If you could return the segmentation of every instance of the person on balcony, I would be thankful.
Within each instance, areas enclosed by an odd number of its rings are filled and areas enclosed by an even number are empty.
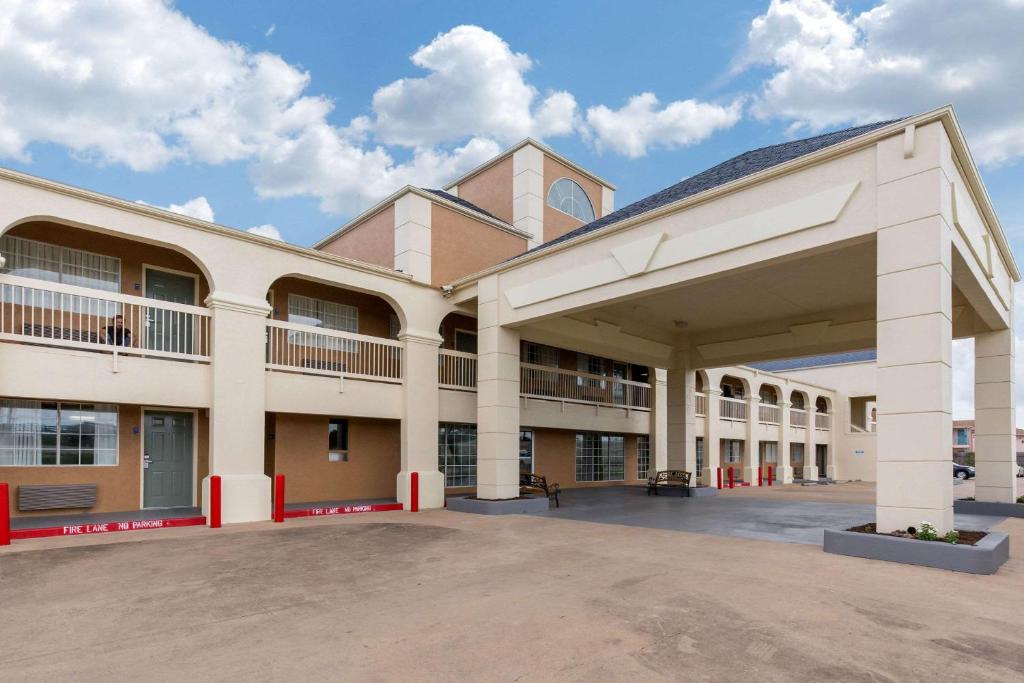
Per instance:
[[[124,326],[124,320],[122,315],[118,314],[112,320],[112,324],[106,327],[106,335],[107,343],[112,345],[128,347],[132,345],[132,337],[131,330]]]

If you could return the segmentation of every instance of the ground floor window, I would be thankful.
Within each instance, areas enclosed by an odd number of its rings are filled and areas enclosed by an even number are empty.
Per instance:
[[[650,460],[650,442],[649,435],[639,435],[637,438],[637,479],[642,480],[649,478]]]
[[[24,400],[0,400],[0,466],[79,465],[116,465],[118,461],[118,414],[116,405],[28,401]]]
[[[804,443],[791,443],[791,452],[790,456],[792,465],[795,467],[798,463],[801,467],[803,465],[804,451]]]
[[[776,464],[778,460],[778,442],[760,442],[759,450],[760,449],[761,462],[765,464]]]
[[[441,423],[439,427],[438,440],[438,458],[439,470],[445,475],[445,487],[467,487],[476,485],[477,445],[477,425],[469,424]]]
[[[723,440],[721,444],[721,451],[722,461],[727,464],[741,464],[743,457],[743,441],[737,440]]]
[[[520,430],[519,450],[520,473],[534,473],[534,432],[531,430]]]
[[[696,437],[696,476],[700,476],[704,468],[704,437]]]
[[[819,477],[827,477],[827,445],[821,444],[816,444],[815,450],[816,462],[819,472]]]
[[[598,481],[624,481],[624,436],[591,432],[576,432],[576,482]]]
[[[349,450],[348,438],[349,432],[347,419],[333,418],[329,420],[328,439],[328,450],[332,452],[345,451]]]

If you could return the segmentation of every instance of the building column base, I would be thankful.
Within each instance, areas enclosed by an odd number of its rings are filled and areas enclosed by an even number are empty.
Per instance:
[[[759,466],[749,466],[743,468],[743,481],[750,484],[752,486],[760,486],[761,482],[759,476]]]
[[[253,474],[251,475],[220,475],[221,483],[221,520],[223,524],[266,521],[271,520],[271,479],[263,474]],[[209,519],[210,514],[209,505],[209,475],[202,481],[202,512]]]
[[[944,509],[930,509],[890,507],[876,506],[876,525],[878,533],[888,533],[899,530],[905,530],[912,526],[919,531],[923,522],[927,522],[933,525],[940,534],[954,528],[954,511],[952,506]]]
[[[817,481],[819,474],[817,466],[813,466],[803,465],[803,480]]]
[[[776,466],[774,472],[774,476],[777,483],[782,484],[789,484],[793,483],[793,475],[794,471],[792,467],[788,466]]]
[[[419,487],[418,504],[419,510],[442,508],[445,503],[444,474],[437,470],[418,471]],[[411,501],[410,488],[412,471],[404,471],[398,473],[396,481],[396,500],[403,504],[403,510],[411,510]]]

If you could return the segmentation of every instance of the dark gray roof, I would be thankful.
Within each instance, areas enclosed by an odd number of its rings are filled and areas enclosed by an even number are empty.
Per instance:
[[[804,139],[777,144],[746,152],[587,224],[536,247],[532,251],[536,251],[686,198],[806,155],[891,124],[902,119],[893,119],[832,132]]]
[[[762,362],[747,365],[750,367],[768,372],[781,372],[792,370],[821,367],[842,364],[873,361],[877,360],[877,353],[875,349],[835,354],[831,354]]]
[[[420,188],[425,191],[443,198],[464,207],[482,214],[499,221],[507,224],[505,220],[500,219],[484,209],[466,200],[439,189]]]

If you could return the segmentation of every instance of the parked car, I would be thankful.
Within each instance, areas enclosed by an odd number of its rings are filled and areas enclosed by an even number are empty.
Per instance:
[[[974,467],[964,465],[960,465],[955,463],[953,465],[953,474],[955,478],[962,480],[973,478],[976,472]]]

